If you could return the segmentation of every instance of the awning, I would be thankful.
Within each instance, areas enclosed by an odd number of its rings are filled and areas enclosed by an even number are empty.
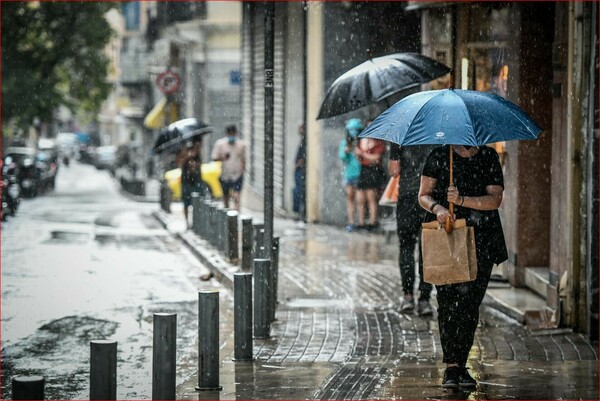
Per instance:
[[[178,109],[177,105],[173,102],[167,103],[167,99],[163,97],[152,109],[146,116],[144,120],[144,126],[150,129],[158,129],[162,128],[169,123],[173,122],[178,120]],[[165,114],[167,111],[167,107],[169,110],[169,117],[168,121],[165,121]]]

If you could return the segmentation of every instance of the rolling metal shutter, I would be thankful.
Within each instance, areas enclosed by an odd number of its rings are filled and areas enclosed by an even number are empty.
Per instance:
[[[253,39],[251,57],[252,55],[252,84],[253,88],[252,95],[252,132],[251,155],[251,186],[260,194],[264,193],[264,89],[264,6],[261,4],[253,4],[254,8],[253,19]]]
[[[246,173],[249,178],[249,182],[252,182],[252,57],[252,14],[252,3],[243,3],[242,49],[241,71],[242,77],[242,85],[241,89],[242,105],[242,122],[241,133],[247,145],[246,156]]]
[[[285,120],[285,48],[287,9],[288,3],[276,3],[275,8],[275,18],[274,59],[274,170],[273,174],[274,194],[274,206],[283,209],[284,205],[285,171],[285,135],[286,131]]]

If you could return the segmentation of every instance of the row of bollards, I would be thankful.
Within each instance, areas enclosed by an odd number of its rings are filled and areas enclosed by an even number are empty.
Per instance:
[[[254,264],[255,278],[253,292],[252,279],[254,274],[247,272],[234,273],[234,361],[253,361],[253,338],[265,339],[270,336],[271,311],[270,304],[271,290],[269,280],[271,273],[271,261],[267,259],[255,259]],[[196,391],[213,391],[222,389],[219,383],[219,290],[204,290],[198,292],[198,383]],[[152,400],[174,400],[176,396],[176,355],[177,315],[173,313],[154,313],[153,318],[152,387]],[[92,340],[90,344],[90,385],[89,396],[90,400],[117,400],[117,342],[112,340]],[[20,377],[12,378],[12,398],[16,400],[43,400],[45,380],[42,376]]]
[[[224,254],[232,262],[241,261],[241,272],[234,275],[234,361],[253,361],[253,338],[265,339],[270,337],[270,327],[275,318],[276,309],[279,255],[279,238],[275,237],[269,249],[265,243],[264,224],[252,224],[252,218],[240,217],[237,212],[224,209],[214,202],[200,198],[197,194],[192,194],[194,212],[192,218],[192,230]],[[216,289],[198,292],[198,383],[196,391],[213,391],[223,389],[219,384],[219,293]],[[177,315],[172,313],[155,313],[153,323],[152,400],[174,400],[176,396],[176,343]],[[90,342],[90,400],[117,400],[117,342],[110,340],[95,340]],[[40,376],[17,376],[12,379],[12,399],[44,400],[45,379]],[[166,212],[171,204],[166,196],[161,196],[161,206]],[[238,251],[239,243],[238,219],[241,220],[241,259]]]
[[[239,212],[221,207],[218,203],[207,199],[202,199],[196,192],[192,196],[193,213],[192,218],[192,228],[193,232],[209,242],[213,246],[222,253],[233,263],[237,263],[239,259],[238,240],[238,224]]]
[[[254,311],[266,309],[266,319],[269,323],[274,322],[277,302],[279,260],[279,238],[275,237],[270,247],[266,244],[265,229],[264,224],[260,223],[253,224],[252,219],[244,216],[239,216],[238,212],[222,208],[220,204],[209,199],[204,199],[195,193],[191,195],[194,208],[192,220],[192,226],[194,233],[207,241],[234,263],[241,261],[240,268],[242,272],[255,272],[255,281],[259,275],[262,280],[261,274],[255,271],[256,260],[270,260],[269,268],[264,267],[264,262],[259,263],[262,270],[267,269],[266,283],[257,285],[260,291],[255,291]],[[255,327],[264,325],[255,317]],[[239,240],[240,235],[239,222],[241,220],[241,241]],[[241,242],[241,259],[238,250],[240,246],[239,242]]]

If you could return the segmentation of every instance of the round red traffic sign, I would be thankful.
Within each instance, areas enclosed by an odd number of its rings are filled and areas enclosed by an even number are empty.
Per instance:
[[[158,75],[156,79],[156,83],[159,88],[163,93],[167,94],[171,94],[175,92],[179,88],[180,80],[179,75],[171,71],[165,71]]]

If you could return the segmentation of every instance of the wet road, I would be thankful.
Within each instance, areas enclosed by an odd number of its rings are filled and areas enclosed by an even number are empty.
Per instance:
[[[133,202],[122,196],[114,182],[107,173],[87,165],[73,164],[69,168],[61,167],[55,190],[35,199],[28,199],[23,202],[17,216],[2,224],[2,399],[10,398],[10,377],[21,374],[33,374],[46,376],[46,393],[48,399],[85,399],[89,397],[89,341],[96,339],[113,339],[118,341],[118,397],[122,399],[149,399],[151,395],[151,375],[152,313],[157,312],[178,312],[178,356],[188,357],[190,345],[194,343],[196,329],[197,289],[218,286],[214,281],[202,282],[197,278],[205,271],[202,265],[149,215],[158,205]],[[183,360],[179,360],[179,381],[193,374],[195,368]]]

